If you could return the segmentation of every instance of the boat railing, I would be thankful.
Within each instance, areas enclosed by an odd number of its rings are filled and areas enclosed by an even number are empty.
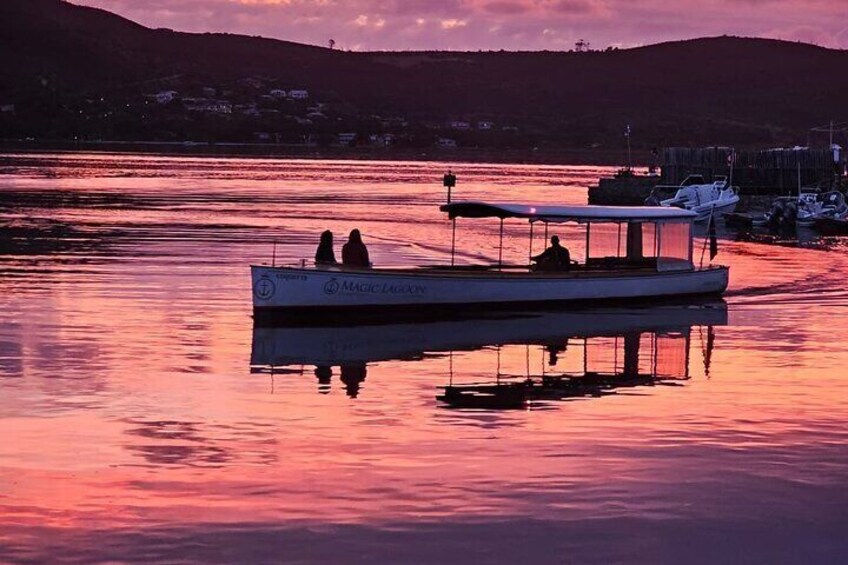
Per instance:
[[[630,258],[613,256],[604,257],[591,257],[583,261],[573,261],[569,268],[552,270],[537,269],[535,264],[520,263],[488,264],[470,264],[460,265],[438,264],[405,267],[401,266],[356,267],[339,264],[314,264],[314,262],[304,260],[297,262],[278,263],[275,268],[305,269],[326,272],[351,273],[366,273],[374,271],[436,273],[491,273],[518,274],[531,272],[537,274],[555,276],[573,275],[578,277],[582,274],[615,273],[645,271],[658,271],[659,257]]]

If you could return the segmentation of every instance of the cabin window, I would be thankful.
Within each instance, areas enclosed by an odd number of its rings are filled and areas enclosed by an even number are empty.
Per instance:
[[[658,254],[657,224],[651,223],[642,223],[642,256],[645,258],[656,258]]]
[[[659,271],[687,270],[691,268],[691,224],[687,222],[667,222],[660,225],[658,242],[659,250],[657,257],[657,267]]]
[[[620,263],[619,259],[625,256],[627,248],[626,232],[627,226],[620,223],[597,223],[586,226],[589,231],[588,244],[589,242],[588,256],[591,264],[607,264],[611,266]]]

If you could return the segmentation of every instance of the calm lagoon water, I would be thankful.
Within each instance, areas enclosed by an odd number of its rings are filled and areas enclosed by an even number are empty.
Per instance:
[[[848,295],[848,242],[836,238],[783,240],[723,233],[717,261],[731,266],[731,287],[723,302],[701,306],[624,308],[424,325],[320,329],[253,329],[249,263],[296,262],[313,254],[320,230],[333,229],[339,243],[350,228],[360,228],[376,265],[437,264],[450,258],[450,225],[438,211],[446,164],[218,159],[99,155],[0,156],[0,545],[0,562],[544,562],[843,563],[848,561]],[[453,164],[459,180],[456,198],[584,204],[587,185],[607,171],[603,168]],[[465,221],[457,229],[462,261],[481,262],[497,258],[497,221]],[[456,397],[453,392],[504,390],[473,387],[522,382],[529,378],[536,384],[519,409],[506,409],[499,397]],[[507,223],[506,261],[526,261],[529,238],[526,223]],[[579,259],[581,242],[568,245]]]

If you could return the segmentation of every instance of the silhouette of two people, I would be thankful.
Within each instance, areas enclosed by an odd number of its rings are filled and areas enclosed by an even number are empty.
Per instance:
[[[371,266],[369,254],[358,229],[353,229],[350,233],[348,242],[343,245],[342,252],[342,264],[346,266],[362,268],[366,268]],[[338,264],[333,247],[333,233],[329,230],[325,230],[321,235],[319,245],[316,251],[315,260],[315,265],[333,265]]]

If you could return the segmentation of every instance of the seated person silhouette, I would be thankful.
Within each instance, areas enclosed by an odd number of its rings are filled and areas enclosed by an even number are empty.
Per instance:
[[[331,265],[337,263],[333,247],[333,233],[329,230],[325,230],[320,237],[320,242],[315,255],[315,265]]]
[[[343,265],[361,268],[367,268],[371,266],[369,255],[366,247],[362,240],[361,234],[358,229],[353,229],[350,233],[348,242],[342,247],[342,259]]]
[[[537,264],[532,267],[532,270],[539,271],[565,271],[571,269],[571,264],[570,253],[568,249],[560,245],[558,236],[555,235],[551,237],[551,246],[547,248],[544,252],[531,258]]]

